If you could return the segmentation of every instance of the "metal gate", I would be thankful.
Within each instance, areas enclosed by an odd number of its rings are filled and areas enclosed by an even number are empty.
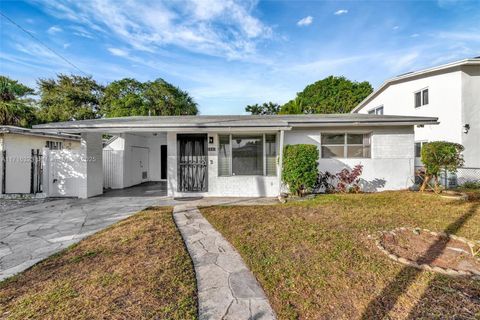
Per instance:
[[[31,149],[31,174],[30,193],[34,194],[43,192],[42,191],[42,179],[43,175],[42,160],[42,156],[39,149]]]
[[[204,192],[208,191],[207,166],[208,157],[207,154],[207,136],[204,134],[180,134],[177,136],[178,156],[178,192]]]

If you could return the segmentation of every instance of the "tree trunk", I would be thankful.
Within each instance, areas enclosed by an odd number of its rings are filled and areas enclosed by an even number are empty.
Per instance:
[[[424,192],[426,188],[432,177],[430,175],[426,175],[424,180],[420,189],[420,192]]]
[[[438,195],[439,191],[438,177],[436,174],[434,177],[434,189],[435,193],[437,193]]]

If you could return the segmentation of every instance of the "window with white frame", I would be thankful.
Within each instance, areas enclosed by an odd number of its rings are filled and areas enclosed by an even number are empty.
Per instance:
[[[429,101],[429,92],[428,88],[424,89],[423,89],[414,93],[414,102],[415,108],[417,108],[424,105],[428,105]]]
[[[321,158],[371,158],[371,133],[321,133]]]
[[[218,160],[218,176],[225,176],[250,175],[259,175],[276,176],[276,158],[277,154],[276,141],[276,134],[253,134],[251,135],[219,135]]]
[[[384,109],[383,105],[372,109],[368,111],[368,114],[370,114],[383,115],[384,113]]]
[[[63,148],[63,142],[59,141],[46,141],[46,143],[45,147],[51,150],[62,150]]]
[[[422,148],[429,142],[421,141],[419,142],[415,142],[415,157],[420,158],[421,156],[421,152]]]

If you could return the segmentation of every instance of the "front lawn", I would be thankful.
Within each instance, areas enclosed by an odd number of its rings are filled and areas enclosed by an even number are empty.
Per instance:
[[[280,319],[417,319],[480,319],[480,281],[471,279],[449,277],[404,266],[391,260],[378,250],[373,240],[368,237],[380,231],[402,226],[427,228],[436,231],[444,231],[476,240],[480,240],[480,200],[466,202],[448,200],[433,194],[425,195],[407,192],[387,192],[375,194],[327,195],[310,200],[282,205],[239,207],[211,207],[201,209],[204,215],[237,249],[262,285]]]
[[[171,208],[153,208],[141,212],[106,229],[88,238],[60,253],[47,259],[22,273],[0,283],[0,319],[6,319],[146,319],[196,319],[197,307],[195,277],[191,261],[173,221]]]

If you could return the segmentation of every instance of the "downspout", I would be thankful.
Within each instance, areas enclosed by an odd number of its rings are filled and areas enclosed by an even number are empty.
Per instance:
[[[279,144],[278,171],[278,194],[280,197],[282,185],[282,179],[283,163],[283,159],[284,139],[284,130],[280,130]]]

